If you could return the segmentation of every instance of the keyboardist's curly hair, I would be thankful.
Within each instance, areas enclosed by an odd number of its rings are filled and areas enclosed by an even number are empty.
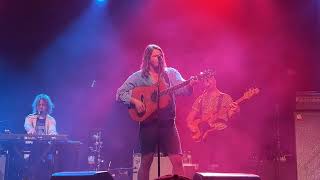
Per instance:
[[[39,102],[41,99],[45,101],[46,101],[48,108],[47,106],[48,110],[48,114],[51,114],[53,110],[54,106],[54,105],[51,100],[51,99],[48,95],[44,94],[38,94],[35,98],[32,104],[33,113],[36,114],[37,112],[37,106]]]

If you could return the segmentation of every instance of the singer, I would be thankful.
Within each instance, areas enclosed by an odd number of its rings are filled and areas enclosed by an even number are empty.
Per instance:
[[[173,167],[173,174],[184,175],[182,163],[182,155],[180,139],[175,122],[176,113],[175,98],[176,95],[190,95],[193,91],[193,86],[197,80],[192,80],[188,85],[176,91],[172,94],[170,94],[171,98],[170,104],[154,113],[146,120],[140,123],[140,135],[139,137],[141,157],[141,164],[138,173],[138,180],[149,180],[149,175],[150,167],[152,163],[154,155],[157,151],[157,146],[160,145],[160,150],[164,155],[168,155]],[[162,84],[167,88],[181,83],[185,81],[177,70],[171,67],[167,67],[164,54],[161,48],[157,45],[153,44],[149,44],[146,48],[144,52],[141,65],[140,70],[134,73],[130,76],[128,78],[118,90],[116,96],[116,100],[128,105],[133,104],[138,112],[144,112],[146,109],[146,105],[139,99],[132,97],[132,90],[137,87],[156,85]]]
[[[40,94],[35,97],[35,98],[32,105],[33,112],[26,117],[25,120],[24,126],[27,133],[27,134],[38,135],[57,135],[56,126],[56,120],[51,116],[49,115],[52,113],[54,106],[49,96],[45,94]]]

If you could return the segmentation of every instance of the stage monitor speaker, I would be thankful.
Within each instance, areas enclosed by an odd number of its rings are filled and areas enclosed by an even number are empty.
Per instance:
[[[198,172],[193,176],[193,180],[261,180],[259,176],[257,175],[252,174],[238,173],[220,173],[202,172]]]
[[[176,175],[164,175],[166,176],[161,176],[161,177],[154,179],[157,180],[192,180],[190,178],[182,176]]]
[[[74,172],[59,172],[52,174],[51,179],[52,180],[113,180],[113,178],[108,171],[76,171]]]

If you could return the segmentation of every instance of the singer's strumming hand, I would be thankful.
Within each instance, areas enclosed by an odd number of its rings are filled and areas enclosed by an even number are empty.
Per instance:
[[[131,101],[135,106],[135,107],[139,114],[140,113],[141,113],[145,111],[146,110],[145,107],[144,103],[137,99],[133,98],[132,97]]]

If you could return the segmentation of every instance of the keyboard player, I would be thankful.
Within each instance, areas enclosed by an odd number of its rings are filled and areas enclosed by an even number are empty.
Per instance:
[[[34,135],[56,135],[58,134],[56,130],[56,121],[54,117],[50,116],[53,110],[54,106],[49,96],[45,94],[38,94],[35,98],[32,105],[32,110],[33,110],[32,114],[29,114],[25,119],[24,127],[27,133],[27,134]]]
[[[55,144],[46,143],[46,141],[40,141],[36,140],[31,143],[22,143],[18,141],[14,141],[11,151],[12,161],[10,169],[9,167],[8,179],[18,180],[22,179],[35,180],[49,180],[50,176],[54,169],[55,165],[54,165],[56,153],[56,149]],[[46,135],[57,135],[56,126],[56,122],[55,118],[50,115],[53,111],[54,105],[52,102],[50,97],[46,94],[38,94],[35,98],[32,104],[32,113],[25,118],[24,127],[28,135],[33,135],[30,137],[46,137]],[[15,150],[14,152],[12,149],[18,149],[20,150],[17,154]],[[12,173],[15,171],[19,171],[21,173]],[[20,153],[24,156],[19,156]]]

